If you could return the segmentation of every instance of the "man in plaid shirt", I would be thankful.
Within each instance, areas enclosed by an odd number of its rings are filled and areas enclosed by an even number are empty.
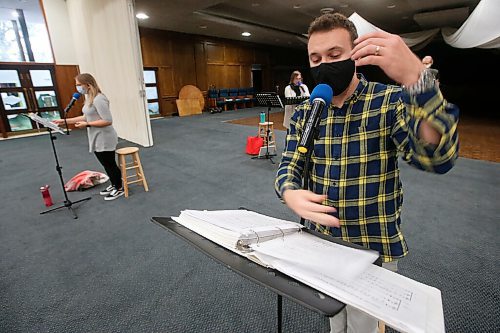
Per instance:
[[[458,108],[445,101],[432,75],[399,36],[381,31],[358,37],[354,24],[344,16],[338,13],[321,15],[309,26],[308,54],[312,74],[317,84],[325,83],[333,87],[334,97],[330,105],[323,111],[319,125],[319,138],[315,140],[311,158],[308,190],[301,189],[305,157],[297,149],[311,105],[308,101],[298,106],[292,118],[275,184],[276,192],[292,210],[304,219],[307,227],[378,251],[382,257],[386,268],[397,271],[397,260],[409,252],[400,227],[400,215],[403,198],[398,166],[398,153],[406,161],[417,168],[437,173],[445,173],[451,169],[458,155]],[[348,305],[345,310],[331,319],[331,332],[350,332],[371,333],[377,330],[376,320]],[[369,82],[355,70],[356,66],[376,65],[403,87]]]

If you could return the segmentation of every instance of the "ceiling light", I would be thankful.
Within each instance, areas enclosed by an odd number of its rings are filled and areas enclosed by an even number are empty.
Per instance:
[[[199,28],[202,29],[207,29],[207,25],[200,25]]]
[[[249,32],[242,32],[241,35],[247,37],[251,36],[251,33]]]
[[[396,5],[394,4],[390,4],[392,5],[388,5],[387,8],[391,9],[396,7]]]
[[[342,8],[346,8],[350,5],[346,4],[341,4],[340,7]]]
[[[136,18],[143,20],[143,19],[147,19],[150,17],[146,14],[141,12],[136,14]]]
[[[301,8],[301,5],[300,4],[297,4],[293,5],[294,10],[295,9],[297,9]]]
[[[333,13],[335,11],[334,8],[326,7],[328,8],[324,8],[320,9],[320,13],[322,14]]]

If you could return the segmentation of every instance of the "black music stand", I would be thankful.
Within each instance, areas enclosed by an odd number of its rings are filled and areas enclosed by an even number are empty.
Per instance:
[[[285,97],[285,105],[297,105],[301,103],[306,100],[310,99],[310,96],[297,96],[293,97]]]
[[[73,213],[73,218],[77,219],[78,217],[73,209],[73,205],[80,202],[90,200],[91,197],[84,198],[73,202],[69,200],[67,193],[65,189],[65,183],[63,179],[62,172],[62,168],[59,163],[54,141],[57,139],[53,133],[53,131],[57,132],[64,135],[69,135],[69,132],[65,133],[60,127],[49,121],[35,114],[24,115],[27,117],[48,129],[49,135],[51,142],[53,152],[56,163],[56,169],[58,173],[60,181],[64,195],[65,200],[63,204],[59,206],[40,212],[40,214],[45,214],[65,207]]]
[[[328,317],[332,317],[342,310],[345,305],[337,300],[319,291],[278,271],[257,264],[244,257],[237,254],[207,239],[174,221],[168,217],[152,217],[151,221],[157,224],[190,244],[225,267],[277,294],[277,332],[282,333],[282,297],[284,296],[294,302],[323,315]],[[327,236],[315,231],[304,229],[304,231],[312,234],[323,239],[349,247],[371,251],[360,246]],[[381,260],[380,256],[374,264],[381,266]]]
[[[270,111],[272,107],[284,108],[283,104],[278,94],[274,92],[264,92],[262,93],[257,93],[256,98],[259,106],[267,106],[267,113],[266,120],[267,118],[266,124],[267,122],[266,131],[266,153],[263,155],[259,155],[251,158],[254,159],[269,159],[273,165],[275,163],[271,157],[276,156],[276,153],[272,154],[269,153],[269,149],[270,129],[269,125],[270,119]],[[276,145],[275,148],[276,151]]]

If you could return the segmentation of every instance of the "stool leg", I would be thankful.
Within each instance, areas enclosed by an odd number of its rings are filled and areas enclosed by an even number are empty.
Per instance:
[[[139,169],[143,185],[146,192],[149,191],[147,182],[143,171],[142,166],[139,155],[137,152],[135,155],[137,165]]]
[[[119,155],[120,165],[122,176],[123,187],[125,195],[125,197],[128,197],[128,183],[127,179],[126,162],[125,155]]]

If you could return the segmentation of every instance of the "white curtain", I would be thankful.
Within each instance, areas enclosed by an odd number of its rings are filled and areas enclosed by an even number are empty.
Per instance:
[[[444,40],[450,45],[457,48],[471,48],[475,47],[482,48],[500,48],[500,26],[499,22],[500,14],[500,0],[481,0],[473,12],[460,28],[457,30],[449,28],[443,28],[442,33]]]
[[[138,30],[135,19],[133,0],[67,0],[68,10],[80,72],[87,72],[93,74],[101,88],[110,101],[110,105],[113,118],[113,125],[121,138],[145,146],[151,146],[153,143],[149,118],[149,113],[147,109],[143,76],[143,68],[139,40]]]
[[[413,48],[422,47],[428,44],[435,36],[439,31],[441,29],[437,28],[435,29],[434,29],[422,31],[410,33],[400,35],[400,36],[404,41],[407,45],[409,47]]]

